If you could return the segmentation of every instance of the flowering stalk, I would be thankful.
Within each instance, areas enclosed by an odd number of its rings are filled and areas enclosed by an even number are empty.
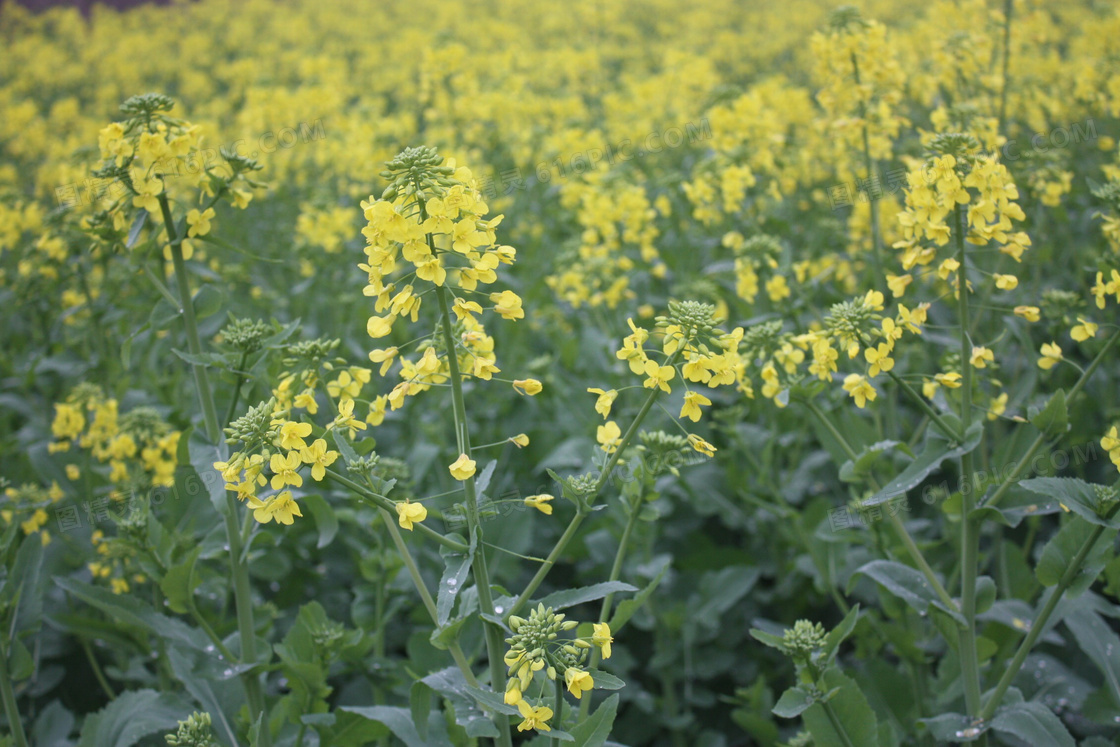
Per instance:
[[[471,460],[471,447],[462,388],[462,379],[459,369],[454,338],[452,334],[452,320],[445,287],[438,284],[435,288],[449,369],[456,434],[460,454]],[[472,560],[472,568],[478,592],[480,610],[484,614],[492,617],[495,613],[487,564],[482,542],[482,528],[478,513],[475,479],[472,473],[464,482],[466,517],[471,538],[477,548]],[[483,621],[491,681],[491,687],[496,691],[503,678],[502,665],[502,644],[501,633],[493,622]],[[504,745],[512,745],[508,721],[504,716],[496,716],[495,721],[499,731],[499,742]],[[434,249],[433,236],[428,232],[427,239],[430,248]],[[424,205],[421,201],[420,206],[422,216],[426,217]]]
[[[970,716],[975,716],[980,708],[981,689],[975,630],[976,600],[976,580],[978,571],[979,525],[972,515],[976,505],[974,486],[975,478],[971,451],[961,455],[961,470],[965,480],[969,480],[968,491],[962,491],[962,528],[961,532],[962,554],[962,577],[961,610],[966,623],[960,632],[960,646],[961,666],[967,711]],[[969,339],[970,317],[965,232],[967,224],[961,206],[954,207],[955,221],[954,231],[959,265],[957,277],[958,305],[960,332],[960,355],[962,374],[960,419],[962,432],[967,432],[972,422],[972,385],[971,344]]]
[[[241,663],[255,663],[257,659],[255,629],[247,562],[243,560],[241,534],[237,524],[237,504],[233,493],[226,490],[226,509],[224,516],[230,563],[241,650]],[[201,356],[201,346],[180,238],[177,233],[166,194],[158,195],[176,277],[180,308],[182,312],[187,335],[189,352],[194,356]],[[219,422],[205,367],[198,363],[192,363],[195,382],[203,410],[204,425],[208,441],[217,444],[221,435]],[[249,707],[251,723],[266,717],[264,698],[257,672],[251,670],[241,675]],[[260,731],[259,744],[263,747],[271,747],[271,734],[265,724]]]
[[[577,507],[577,512],[538,571],[511,607],[507,616],[516,614],[528,601],[535,592],[575,534],[586,515],[586,511]],[[588,499],[589,503],[597,497],[605,486],[624,451],[636,435],[642,423],[655,402],[660,390],[653,388],[606,464]],[[665,365],[673,367],[679,358],[680,349],[672,354]]]

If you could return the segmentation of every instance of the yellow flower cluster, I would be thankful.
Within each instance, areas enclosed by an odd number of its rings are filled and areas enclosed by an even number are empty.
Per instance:
[[[174,431],[155,411],[145,407],[137,408],[122,416],[116,399],[106,397],[98,387],[86,384],[76,388],[64,403],[56,403],[52,429],[54,441],[48,448],[53,453],[68,451],[74,446],[87,450],[99,462],[109,464],[109,481],[121,485],[131,481],[164,487],[173,485],[180,432]]]
[[[47,488],[32,484],[26,484],[18,487],[7,486],[0,495],[0,532],[18,522],[22,533],[26,536],[38,533],[42,546],[49,545],[52,536],[46,526],[49,519],[47,508],[56,503],[64,497],[64,492],[56,482],[52,482],[51,486]]]

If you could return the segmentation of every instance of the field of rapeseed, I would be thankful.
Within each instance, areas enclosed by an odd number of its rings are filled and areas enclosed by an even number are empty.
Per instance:
[[[895,747],[952,744],[1105,747],[1120,743],[1120,9],[1099,0],[873,0],[841,8],[827,2],[424,0],[205,0],[133,8],[33,12],[0,4],[0,747],[362,747],[368,745]]]

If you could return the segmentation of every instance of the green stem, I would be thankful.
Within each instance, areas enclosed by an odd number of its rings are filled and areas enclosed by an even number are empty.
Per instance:
[[[893,515],[886,511],[888,518],[899,539],[903,542],[910,556],[941,601],[951,610],[957,609],[957,605],[942,584],[897,514]],[[799,399],[826,428],[842,448],[849,459],[855,461],[859,456],[844,436],[819,407],[809,400]],[[880,489],[879,482],[872,477],[868,481],[876,491]]]
[[[247,363],[248,357],[248,352],[242,354],[237,370],[233,396],[229,405],[225,416],[222,422],[227,427],[232,420],[240,397],[240,391],[244,378],[243,371]]]
[[[389,511],[383,508],[380,512],[394,544],[407,569],[412,580],[435,626],[439,626],[437,607],[402,536]],[[468,685],[478,688],[478,683],[457,641],[448,647],[454,659],[461,670]]]
[[[181,246],[181,237],[178,236],[166,194],[159,194],[159,200],[172,257],[178,292],[178,303],[183,317],[187,335],[188,349],[192,356],[200,356],[202,351],[185,262]],[[198,394],[201,401],[207,438],[212,443],[217,443],[221,435],[217,413],[205,366],[199,363],[191,363]]]
[[[449,369],[457,443],[460,453],[471,459],[471,447],[456,346],[452,332],[452,319],[447,299],[448,293],[444,285],[435,286],[435,293],[439,306],[444,343]],[[472,569],[478,594],[480,611],[487,616],[494,616],[494,606],[485,550],[482,541],[483,534],[478,512],[475,480],[473,475],[464,482],[466,514],[470,536],[475,550],[472,561]],[[492,690],[497,693],[503,680],[502,636],[500,629],[493,622],[483,621]],[[512,745],[508,719],[501,715],[495,715],[495,723],[499,730],[499,743],[507,747]],[[427,234],[429,245],[434,254],[434,244],[431,234]],[[426,212],[421,205],[422,213]]]
[[[963,434],[950,427],[930,404],[904,380],[892,371],[887,371],[888,376],[902,389],[937,426],[945,436],[959,443],[963,443],[964,439]]]
[[[116,698],[116,693],[106,678],[93,652],[92,647],[88,639],[82,638],[81,643],[85,654],[98,683],[107,696],[111,700]]]
[[[628,505],[628,515],[627,522],[614,559],[608,582],[614,582],[619,580],[624,560],[640,511],[641,495],[632,505]],[[608,622],[612,610],[614,593],[610,592],[604,597],[598,618],[599,622],[604,623]],[[581,700],[580,709],[580,722],[586,718],[590,710],[590,697]],[[601,660],[601,654],[599,648],[594,648],[591,654],[589,668],[596,668]]]
[[[543,581],[563,551],[574,536],[586,513],[585,509],[577,509],[577,512],[545,561],[506,614],[506,618],[517,613],[529,600]],[[617,448],[607,461],[588,501],[592,503],[605,486],[623,453],[637,433],[639,428],[655,402],[660,389],[653,388],[624,435]],[[681,353],[679,349],[667,360],[666,365],[673,366]]]
[[[28,743],[19,712],[8,667],[8,648],[0,642],[0,696],[3,702],[4,711],[17,747],[28,747]]]
[[[880,229],[879,207],[877,198],[869,190],[868,195],[870,215],[870,224],[869,229],[871,234],[873,262],[877,278],[884,278]],[[867,175],[869,188],[873,183],[874,175],[874,163],[871,155],[867,122],[866,104],[861,99],[859,103],[860,115],[862,122],[862,144],[865,168]],[[861,85],[861,80],[857,56],[853,50],[851,54],[855,83],[858,89]]]
[[[256,663],[256,642],[248,564],[241,559],[242,544],[237,522],[237,502],[232,492],[226,491],[227,506],[224,515],[241,646],[241,663]],[[191,355],[198,356],[202,351],[183,253],[168,201],[165,193],[158,196],[175,272],[179,301],[188,340],[188,348]],[[204,424],[208,441],[217,445],[221,436],[220,426],[205,366],[193,362],[192,367],[197,391],[202,404]],[[263,715],[266,722],[265,704],[258,673],[252,669],[241,676],[250,710],[250,719],[254,722]],[[271,747],[271,735],[265,722],[259,737],[261,747]]]
[[[391,500],[372,491],[330,469],[325,469],[325,475],[331,480],[347,488],[364,500],[378,508],[394,513],[396,504]],[[468,545],[445,536],[421,523],[413,525],[420,533],[450,549],[459,552],[465,552],[469,549]]]
[[[984,505],[995,508],[1003,500],[1011,486],[1015,483],[1020,475],[1046,441],[1046,435],[1044,431],[1038,435],[1032,443],[1025,454]],[[1120,329],[1118,329],[1106,343],[1066,396],[1068,404],[1083,389],[1089,378],[1099,366],[1105,356],[1120,340]]]
[[[1081,571],[1084,561],[1101,536],[1106,526],[1096,525],[1091,534],[1065,571],[1040,612],[1032,622],[1030,630],[980,713],[980,719],[986,721],[992,717],[1037,640],[1046,627],[1046,623],[1066,591]],[[1116,513],[1115,507],[1109,516]]]
[[[559,676],[555,679],[554,710],[554,719],[552,726],[559,730],[563,725],[562,711],[563,709],[563,679]],[[550,737],[550,747],[557,747],[559,743],[558,739],[554,737]],[[590,695],[585,699],[590,702]]]
[[[959,641],[961,668],[967,712],[974,718],[981,708],[981,688],[975,629],[976,603],[976,582],[978,570],[979,538],[979,523],[972,517],[976,504],[975,478],[972,452],[961,455],[961,475],[968,485],[962,485],[961,556],[962,578],[961,611],[965,619],[965,626],[960,630]],[[958,204],[955,208],[955,222],[954,231],[959,265],[957,278],[960,351],[960,362],[962,373],[960,421],[962,432],[967,433],[972,422],[972,385],[971,344],[969,338],[970,320],[969,297],[967,278],[967,258],[964,235],[967,224],[962,208]]]

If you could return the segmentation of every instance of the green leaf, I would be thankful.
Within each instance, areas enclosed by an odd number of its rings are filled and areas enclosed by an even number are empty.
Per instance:
[[[162,731],[174,731],[177,727],[178,721],[187,717],[190,712],[189,705],[177,696],[152,690],[126,691],[99,711],[87,717],[83,725],[78,747],[130,747],[149,735]]]
[[[981,576],[976,579],[975,605],[977,614],[982,614],[988,611],[996,600],[997,594],[997,588],[993,579],[988,576]]]
[[[562,590],[548,595],[539,602],[546,608],[550,607],[557,611],[587,602],[597,600],[614,593],[638,591],[637,587],[623,582],[615,581],[607,581],[575,589]]]
[[[160,582],[160,588],[167,600],[171,610],[177,614],[186,614],[188,610],[188,602],[194,592],[193,583],[193,570],[202,548],[197,544],[192,551],[180,562],[169,568]]]
[[[949,609],[942,603],[925,578],[919,571],[896,561],[877,560],[868,563],[855,571],[849,584],[850,591],[858,575],[865,575],[879,584],[892,594],[908,604],[922,614],[927,614],[931,605],[943,611],[961,625],[966,623],[959,611]]]
[[[1036,701],[1025,701],[1004,706],[998,709],[991,722],[991,728],[996,731],[1009,734],[1030,745],[1047,745],[1047,747],[1076,747],[1075,741],[1059,718],[1044,705]]]
[[[849,611],[842,620],[828,635],[822,648],[825,661],[831,661],[834,657],[839,647],[846,638],[850,635],[858,621],[859,609],[859,605],[855,604]]]
[[[206,645],[204,635],[177,619],[168,617],[156,612],[147,604],[132,596],[114,594],[108,590],[88,584],[73,578],[55,577],[54,582],[70,594],[107,614],[117,626],[124,625],[132,626],[174,642],[185,644],[188,648],[201,649]]]
[[[197,365],[209,367],[211,366],[224,369],[228,368],[227,362],[225,356],[219,353],[210,353],[206,352],[195,354],[173,348],[172,352],[179,358],[192,365]]]
[[[224,300],[222,292],[217,286],[208,284],[202,286],[193,297],[192,302],[197,320],[200,320],[210,316],[220,311]]]
[[[316,493],[302,496],[301,500],[309,509],[316,524],[318,535],[317,548],[323,548],[330,544],[339,530],[338,520],[332,507],[322,496]]]
[[[786,651],[784,641],[782,637],[755,628],[749,630],[751,636],[763,644],[776,649],[784,653]]]
[[[1107,486],[1097,486],[1075,478],[1042,477],[1021,481],[1021,486],[1032,492],[1060,502],[1064,507],[1080,516],[1090,523],[1108,528],[1120,530],[1120,514],[1106,520],[1097,513],[1098,500],[1096,492],[1098,488],[1105,489]]]
[[[409,747],[426,747],[440,745],[451,745],[446,736],[440,741],[434,741],[435,734],[429,734],[426,739],[421,737],[412,719],[410,710],[402,707],[379,706],[363,707],[343,706],[340,710],[358,715],[369,720],[383,724],[391,730],[393,734],[404,742]]]
[[[633,615],[652,595],[664,578],[671,564],[671,556],[663,555],[654,559],[653,563],[659,565],[659,569],[649,583],[634,596],[620,602],[608,624],[613,634],[617,634],[627,623]]]
[[[618,690],[624,688],[626,683],[618,677],[603,671],[596,669],[590,669],[589,672],[592,676],[594,684],[594,689],[613,690]]]
[[[456,667],[450,667],[433,673],[419,680],[425,685],[445,697],[451,704],[455,717],[455,722],[466,730],[469,737],[497,737],[499,732],[492,720],[482,708],[478,697],[467,684],[461,671]],[[503,705],[501,697],[495,695],[499,703]],[[513,713],[517,714],[517,709],[513,708]]]
[[[851,483],[864,481],[870,474],[872,469],[881,456],[885,455],[896,449],[909,451],[901,441],[883,440],[872,444],[863,448],[854,460],[848,460],[840,467],[839,476],[842,481]]]
[[[935,717],[917,720],[919,727],[926,729],[937,743],[966,743],[976,741],[986,730],[974,726],[972,721],[967,715],[956,713],[946,713]]]
[[[610,735],[617,712],[619,698],[616,693],[603,702],[595,712],[571,731],[576,747],[602,747]]]
[[[129,231],[126,241],[126,248],[131,249],[135,246],[139,238],[141,232],[148,218],[148,211],[142,208],[138,212]]]
[[[1052,438],[1066,433],[1069,428],[1068,419],[1068,408],[1064,391],[1059,389],[1051,397],[1041,411],[1033,412],[1034,408],[1030,408],[1028,412],[1030,422],[1048,437]]]
[[[428,733],[428,720],[432,703],[432,689],[422,681],[416,681],[410,689],[410,710],[413,723],[416,727],[419,735],[422,739],[427,739]]]
[[[7,604],[16,604],[15,616],[10,629],[3,632],[6,637],[11,631],[20,634],[33,634],[38,632],[42,623],[42,605],[44,577],[41,573],[43,557],[43,546],[38,535],[24,538],[18,550],[9,576],[0,597]]]
[[[1036,577],[1041,584],[1048,587],[1056,585],[1073,562],[1075,557],[1094,532],[1093,526],[1078,516],[1067,522],[1046,545],[1036,568]],[[1066,592],[1067,598],[1076,597],[1091,585],[1106,564],[1113,537],[1103,532],[1085,559],[1084,565]]]
[[[463,589],[466,580],[469,574],[475,550],[473,543],[466,552],[459,552],[445,546],[440,546],[440,554],[444,557],[445,568],[439,584],[437,595],[437,626],[442,627],[448,623],[456,600]]]
[[[968,428],[963,444],[949,441],[935,428],[930,428],[922,452],[897,476],[870,498],[863,502],[863,506],[872,506],[886,503],[904,494],[917,486],[946,460],[957,458],[972,451],[979,445],[983,432],[982,422],[978,421]]]
[[[226,493],[224,480],[219,472],[212,466],[217,462],[226,462],[229,458],[229,447],[223,440],[217,445],[211,444],[199,430],[195,429],[190,434],[188,445],[191,465],[195,470],[199,480],[206,486],[210,501],[219,514],[224,516],[228,510]]]
[[[878,747],[878,721],[867,700],[855,682],[834,667],[825,671],[821,679],[826,690],[839,689],[827,702],[849,741],[845,742],[835,728],[821,703],[816,703],[807,708],[802,715],[803,721],[812,735],[816,747],[844,747],[848,744],[864,747]]]
[[[1120,638],[1100,615],[1086,605],[1080,605],[1080,609],[1066,616],[1063,621],[1074,637],[1079,647],[1100,671],[1103,675],[1115,706],[1120,709]]]
[[[800,715],[814,703],[814,696],[798,687],[793,687],[784,692],[771,712],[782,718],[795,718]]]

